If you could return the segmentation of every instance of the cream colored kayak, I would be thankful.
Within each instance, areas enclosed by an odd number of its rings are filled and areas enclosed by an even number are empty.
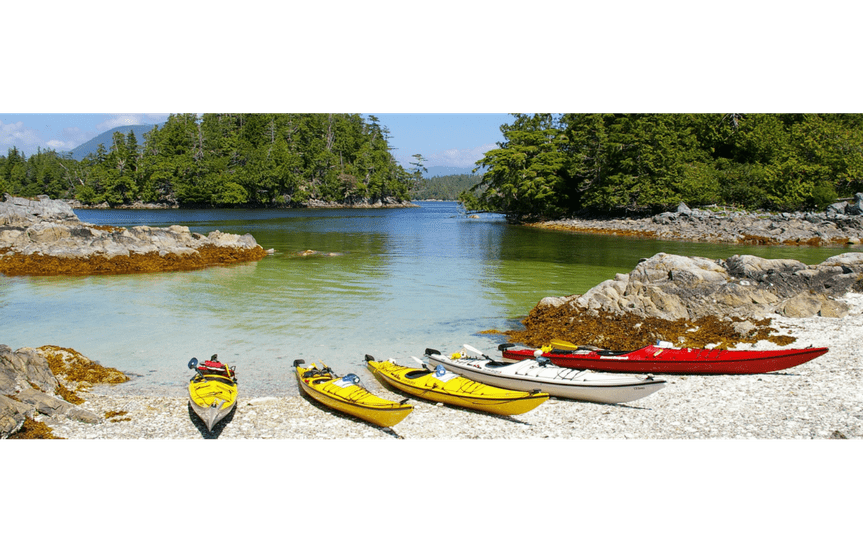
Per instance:
[[[615,374],[563,368],[550,363],[531,359],[527,359],[514,363],[504,363],[495,361],[476,349],[465,344],[465,349],[448,357],[433,349],[426,349],[426,358],[431,365],[444,365],[446,369],[481,383],[522,391],[541,390],[555,397],[610,404],[629,402],[651,395],[665,386],[665,380],[655,379],[650,375]]]

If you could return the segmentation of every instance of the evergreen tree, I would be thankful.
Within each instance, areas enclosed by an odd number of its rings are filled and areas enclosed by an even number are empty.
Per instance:
[[[477,189],[486,189],[476,200],[484,207],[494,207],[510,215],[521,217],[531,217],[561,213],[568,202],[557,195],[566,192],[565,186],[568,180],[568,157],[565,151],[569,139],[559,124],[559,119],[551,114],[540,114],[534,115],[514,114],[514,123],[500,127],[506,141],[499,143],[499,148],[490,151],[476,164],[487,169]]]

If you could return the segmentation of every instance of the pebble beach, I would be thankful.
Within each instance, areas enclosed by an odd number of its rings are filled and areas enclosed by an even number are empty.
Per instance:
[[[728,375],[708,376],[660,375],[668,382],[662,390],[645,398],[616,406],[552,398],[537,408],[522,415],[505,417],[465,410],[411,398],[415,410],[393,428],[381,428],[325,408],[300,395],[242,398],[242,378],[236,410],[209,433],[188,407],[186,397],[121,395],[122,387],[102,395],[98,389],[81,395],[87,400],[81,406],[107,419],[96,425],[68,420],[45,420],[56,436],[69,439],[254,439],[325,440],[336,439],[495,440],[585,439],[589,440],[766,439],[770,440],[863,439],[863,355],[860,344],[863,339],[863,294],[848,293],[843,299],[851,308],[846,318],[773,318],[773,327],[798,339],[790,347],[827,346],[829,353],[790,370],[758,375]],[[368,371],[359,373],[366,387],[382,397],[398,400],[406,397],[381,385]],[[776,348],[775,344],[763,341],[749,347]]]

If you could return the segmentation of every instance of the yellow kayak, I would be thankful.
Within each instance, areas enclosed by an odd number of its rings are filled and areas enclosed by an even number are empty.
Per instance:
[[[532,392],[504,389],[473,381],[448,371],[441,365],[434,371],[401,366],[394,363],[390,360],[379,362],[369,355],[365,355],[367,366],[378,379],[406,393],[422,398],[451,405],[463,407],[499,415],[517,415],[533,410],[549,398],[549,394],[536,390]]]
[[[196,375],[190,380],[188,388],[191,407],[206,425],[209,431],[235,408],[237,395],[237,383],[234,368],[217,361],[217,354],[199,366],[195,357],[189,363],[189,369],[195,369]]]
[[[359,378],[354,374],[349,374],[343,377],[336,376],[331,369],[321,362],[319,367],[312,363],[309,369],[301,366],[304,360],[295,360],[294,365],[299,386],[304,393],[324,405],[359,418],[382,427],[390,427],[400,422],[413,410],[413,405],[406,404],[407,400],[396,402],[377,397],[362,387]]]

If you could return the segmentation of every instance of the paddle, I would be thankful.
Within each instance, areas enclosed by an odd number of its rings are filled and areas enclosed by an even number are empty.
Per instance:
[[[567,350],[577,350],[580,346],[567,341],[556,339],[552,339],[550,343],[552,347],[556,349]]]
[[[194,357],[189,361],[188,366],[188,368],[191,369],[195,369],[198,363],[198,360]]]
[[[430,371],[431,370],[426,362],[414,356],[411,356],[412,359],[418,363],[423,366],[423,368]]]
[[[572,351],[579,350],[601,350],[598,347],[590,345],[577,345],[567,341],[558,339],[551,339],[550,344],[554,350]]]
[[[476,354],[477,354],[483,358],[490,360],[491,360],[491,358],[483,352],[478,349],[471,346],[472,345],[464,344],[463,347],[467,350]]]

